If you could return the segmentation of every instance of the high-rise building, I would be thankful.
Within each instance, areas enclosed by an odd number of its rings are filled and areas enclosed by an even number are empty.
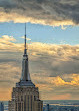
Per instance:
[[[43,111],[43,100],[42,102],[39,98],[39,94],[38,87],[34,86],[36,85],[31,81],[29,70],[28,62],[28,58],[26,44],[26,23],[25,26],[25,45],[23,58],[22,65],[22,75],[20,80],[17,84],[16,82],[16,87],[13,87],[12,96],[12,98],[10,102],[9,100],[9,105],[8,110],[11,111]]]
[[[4,111],[4,106],[3,102],[0,102],[0,111]]]

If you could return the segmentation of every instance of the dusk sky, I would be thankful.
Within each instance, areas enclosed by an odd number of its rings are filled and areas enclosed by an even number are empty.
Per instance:
[[[24,45],[24,36],[25,32],[24,27],[25,29],[25,22],[26,22],[27,44],[29,59],[29,68],[32,81],[39,87],[40,94],[40,98],[43,100],[79,100],[79,0],[6,0],[0,0],[0,100],[10,100],[11,98],[11,93],[12,89],[19,80],[21,76],[22,57],[23,53]]]

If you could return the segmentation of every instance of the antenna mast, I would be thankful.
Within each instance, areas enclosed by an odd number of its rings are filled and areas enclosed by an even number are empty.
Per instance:
[[[25,24],[25,45],[24,54],[26,54],[26,49],[27,51],[26,44],[26,22]]]
[[[25,24],[25,50],[26,48],[26,22]]]

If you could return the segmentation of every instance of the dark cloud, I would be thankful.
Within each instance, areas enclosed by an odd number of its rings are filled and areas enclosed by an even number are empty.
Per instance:
[[[7,19],[3,20],[4,21],[8,21],[12,20],[16,22],[23,22],[27,21],[39,23],[44,24],[55,25],[59,26],[57,25],[70,25],[77,24],[75,25],[79,24],[79,5],[78,0],[72,1],[74,0],[6,0],[8,1],[4,0],[0,0],[0,11],[1,13],[4,12],[4,16],[2,13],[1,17],[4,19],[4,17]],[[8,17],[6,14],[6,13],[10,15]],[[14,14],[15,14],[15,16],[11,16]],[[17,18],[14,18],[15,17]]]
[[[37,72],[41,72],[39,71],[45,72],[46,70],[46,74],[50,76],[59,76],[57,75],[62,76],[64,74],[69,74],[74,73],[79,74],[79,61],[78,56],[73,57],[75,56],[70,57],[73,58],[66,61],[60,60],[64,58],[60,55],[61,57],[60,59],[59,55],[57,58],[57,55],[55,56],[52,55],[52,56],[48,54],[42,54],[41,58],[38,54],[38,58],[35,60],[30,61],[31,66],[32,68],[32,71],[36,73]],[[33,70],[34,69],[36,68],[34,67],[39,67],[37,68],[35,69],[37,70]]]

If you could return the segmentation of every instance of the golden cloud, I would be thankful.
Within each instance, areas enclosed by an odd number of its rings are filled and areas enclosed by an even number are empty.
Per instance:
[[[10,51],[14,50],[15,52],[17,49],[21,50],[22,48],[23,43],[22,45],[20,44],[19,44],[12,43],[16,41],[16,40],[13,36],[3,35],[0,39],[0,50],[4,50],[2,49]]]
[[[79,45],[72,46],[70,45],[61,45],[51,44],[47,44],[38,42],[34,42],[28,45],[29,50],[31,50],[31,54],[36,56],[40,55],[39,56],[44,53],[45,54],[49,54],[47,55],[53,56],[60,57],[60,59],[66,61],[64,60],[68,61],[66,60],[71,59],[73,58],[69,58],[73,56],[75,60],[77,55],[78,57],[79,53]],[[11,50],[9,49],[13,50],[12,49],[15,51],[18,50],[23,51],[24,44],[23,46],[23,44],[13,43],[17,40],[14,39],[14,37],[6,35],[5,35],[1,37],[0,40],[0,47],[1,45],[0,49]],[[31,39],[29,38],[28,38],[29,40]]]
[[[51,88],[50,89],[55,86],[65,86],[69,85],[74,86],[79,86],[79,75],[77,74],[70,74],[72,79],[70,82],[65,81],[65,80],[58,76],[57,77],[41,77],[37,76],[33,78],[41,82],[42,82],[42,78],[43,78],[43,83],[42,84],[38,84],[40,85],[40,89],[46,86],[47,87]]]
[[[37,19],[32,17],[27,17],[23,15],[18,14],[13,12],[8,14],[9,13],[1,12],[0,11],[1,19],[0,17],[0,22],[4,22],[8,21],[6,22],[14,21],[14,23],[23,23],[27,22],[25,23],[30,22],[34,24],[40,24],[44,25],[57,26],[61,26],[62,29],[66,29],[65,28],[64,26],[71,25],[75,26],[75,24],[72,20],[68,20],[56,21],[58,20],[54,21],[56,20],[46,21],[41,19]]]

